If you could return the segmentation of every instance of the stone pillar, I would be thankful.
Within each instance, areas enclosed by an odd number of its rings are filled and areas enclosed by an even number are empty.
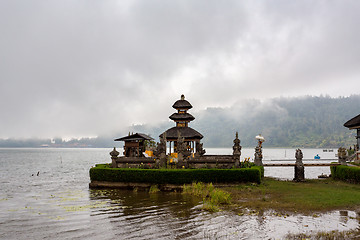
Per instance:
[[[239,167],[240,165],[241,149],[243,148],[240,146],[240,142],[241,142],[239,138],[238,137],[238,132],[236,132],[236,136],[233,142],[234,142],[233,149],[233,156],[235,160],[235,167]]]
[[[297,149],[295,155],[296,161],[294,169],[294,181],[303,181],[305,180],[304,171],[304,165],[302,161],[303,157],[302,151],[299,149]]]
[[[117,151],[116,150],[115,146],[112,152],[110,152],[110,153],[112,161],[111,167],[114,168],[116,168],[117,167],[116,160],[118,158],[119,152]]]
[[[342,165],[347,165],[346,160],[347,156],[346,155],[346,149],[342,147],[341,146],[338,150],[338,162]]]
[[[254,164],[257,166],[263,166],[262,159],[263,158],[262,153],[262,147],[260,146],[256,146],[255,150],[255,154],[253,155],[255,155]]]

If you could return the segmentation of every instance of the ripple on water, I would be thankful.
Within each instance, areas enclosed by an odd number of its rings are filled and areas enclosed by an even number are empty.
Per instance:
[[[230,212],[208,213],[203,211],[199,211],[199,206],[192,203],[187,203],[184,197],[182,204],[179,199],[182,195],[175,196],[158,193],[161,197],[162,201],[151,200],[147,194],[141,196],[147,199],[142,199],[131,205],[127,200],[122,201],[123,204],[129,203],[121,212],[112,213],[110,224],[112,225],[115,236],[121,236],[128,239],[147,239],[151,238],[162,239],[176,238],[197,239],[202,238],[235,239],[244,238],[248,239],[271,238],[277,238],[280,236],[284,236],[288,233],[301,233],[313,231],[321,231],[344,230],[355,229],[358,225],[357,216],[355,212],[348,211],[341,214],[337,211],[317,216],[304,216],[300,215],[286,216],[277,216],[271,211],[259,213],[257,216],[252,214],[240,216]],[[130,192],[126,194],[134,194]],[[164,201],[165,197],[168,201]]]

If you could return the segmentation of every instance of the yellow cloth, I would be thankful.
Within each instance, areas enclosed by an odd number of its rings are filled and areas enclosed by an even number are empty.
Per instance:
[[[150,151],[146,150],[145,152],[149,157],[153,157],[154,155],[153,156],[153,151]]]

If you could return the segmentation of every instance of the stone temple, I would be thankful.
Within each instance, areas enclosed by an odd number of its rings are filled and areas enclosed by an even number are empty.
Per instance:
[[[239,167],[241,152],[240,140],[236,132],[232,155],[205,155],[205,150],[201,141],[203,135],[194,129],[189,127],[189,123],[195,119],[188,111],[193,107],[189,101],[185,100],[185,96],[181,95],[180,99],[175,102],[172,107],[176,110],[169,118],[175,122],[175,126],[160,134],[160,142],[154,144],[151,137],[141,133],[137,133],[114,140],[117,141],[125,141],[123,156],[119,156],[119,152],[115,149],[110,153],[112,161],[111,167],[115,168],[202,168],[227,168]]]
[[[181,99],[175,102],[172,107],[178,111],[173,113],[169,118],[175,122],[176,126],[169,129],[163,133],[158,137],[165,139],[169,144],[168,148],[171,150],[173,147],[175,154],[178,149],[178,137],[183,138],[183,140],[186,145],[186,150],[190,153],[195,153],[197,148],[198,150],[199,148],[200,141],[203,137],[203,135],[189,126],[189,122],[193,121],[195,118],[189,113],[187,111],[192,108],[192,105],[186,100],[184,95],[181,95]]]

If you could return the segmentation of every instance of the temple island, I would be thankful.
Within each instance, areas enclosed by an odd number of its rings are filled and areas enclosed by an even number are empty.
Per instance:
[[[237,131],[233,143],[233,153],[230,155],[208,155],[203,147],[202,139],[203,135],[189,126],[190,122],[196,119],[188,112],[193,106],[186,100],[183,94],[181,98],[174,103],[172,107],[176,110],[169,118],[175,122],[175,126],[163,132],[159,137],[159,142],[155,143],[153,138],[143,133],[137,133],[115,139],[115,141],[124,141],[123,152],[122,156],[115,148],[110,152],[111,158],[111,164],[98,164],[94,167],[90,169],[90,187],[133,188],[148,188],[156,184],[162,190],[166,190],[181,189],[184,184],[190,184],[194,182],[211,182],[215,184],[226,183],[252,182],[260,183],[264,175],[264,169],[262,165],[262,150],[261,143],[265,140],[261,137],[258,139],[259,143],[255,150],[255,159],[254,163],[247,161],[240,162],[241,150],[240,140]]]
[[[159,135],[160,141],[155,145],[148,144],[154,139],[142,133],[137,133],[114,140],[117,141],[124,141],[124,147],[123,156],[119,156],[119,152],[115,149],[110,153],[112,161],[111,167],[116,168],[162,168],[166,167],[179,168],[220,168],[227,169],[240,166],[241,147],[237,132],[235,136],[232,155],[205,155],[206,152],[201,141],[203,135],[194,129],[189,127],[189,123],[196,118],[187,112],[193,107],[186,99],[184,95],[181,95],[181,98],[174,103],[172,107],[176,110],[169,118],[175,122],[175,126]]]
[[[115,147],[110,153],[111,157],[111,164],[98,164],[90,170],[91,187],[149,187],[155,184],[165,189],[172,184],[176,188],[186,183],[199,182],[226,183],[251,182],[261,183],[264,173],[264,167],[279,166],[285,166],[294,167],[294,181],[305,181],[304,166],[330,166],[332,178],[342,180],[360,182],[360,167],[348,165],[348,161],[360,165],[360,152],[358,151],[360,142],[360,114],[344,124],[348,129],[357,129],[357,143],[352,154],[343,147],[338,148],[338,163],[328,163],[324,164],[312,163],[302,163],[303,155],[301,150],[297,149],[295,154],[296,162],[291,164],[287,163],[274,164],[270,163],[263,164],[262,143],[266,140],[260,135],[256,136],[258,143],[255,148],[254,161],[249,163],[249,158],[240,163],[241,149],[240,140],[236,131],[233,143],[233,153],[229,155],[207,155],[201,142],[203,135],[188,125],[196,118],[188,112],[192,107],[182,94],[180,99],[175,102],[172,107],[176,110],[169,118],[175,122],[175,126],[163,132],[159,137],[159,142],[155,143],[153,138],[143,133],[130,134],[114,140],[124,142],[123,153],[122,157]]]

